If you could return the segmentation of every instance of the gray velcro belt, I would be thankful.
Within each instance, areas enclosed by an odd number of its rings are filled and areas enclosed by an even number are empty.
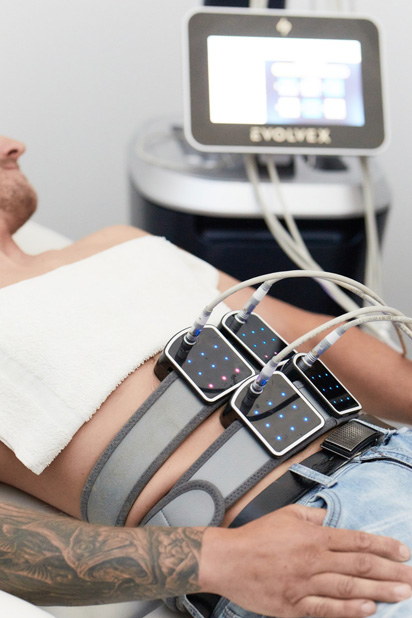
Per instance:
[[[81,499],[81,514],[83,519],[92,523],[111,525],[124,525],[128,514],[137,497],[150,479],[164,462],[193,430],[215,410],[219,407],[220,403],[206,404],[173,372],[164,379],[160,385],[125,424],[105,450],[93,468],[84,486]]]
[[[345,419],[336,419],[325,415],[325,424],[318,433],[311,435],[294,449],[279,457],[274,457],[240,421],[234,421],[224,432],[200,457],[179,480],[166,496],[153,507],[142,521],[141,525],[199,526],[220,525],[226,510],[273,469],[312,442],[317,437],[327,432],[338,424],[348,421]]]
[[[206,405],[176,373],[172,371],[118,433],[102,454],[89,475],[82,493],[81,504],[82,518],[88,522],[110,525],[124,525],[129,512],[139,494],[158,469],[190,433],[221,404]],[[164,525],[179,526],[218,525],[222,522],[225,511],[273,469],[309,444],[316,438],[346,420],[333,418],[324,413],[325,424],[320,431],[311,435],[292,450],[279,457],[273,457],[241,421],[234,421],[222,434],[198,459],[178,481],[166,496],[155,505],[142,521],[141,525]]]

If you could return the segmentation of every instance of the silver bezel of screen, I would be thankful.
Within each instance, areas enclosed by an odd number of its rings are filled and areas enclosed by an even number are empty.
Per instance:
[[[184,127],[187,140],[197,150],[211,152],[277,153],[350,155],[377,154],[387,145],[380,32],[375,22],[368,18],[293,13],[289,11],[242,9],[222,9],[205,7],[191,12],[185,20],[184,103]]]

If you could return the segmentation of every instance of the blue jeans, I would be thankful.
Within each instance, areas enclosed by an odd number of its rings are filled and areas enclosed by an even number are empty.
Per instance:
[[[402,429],[395,432],[387,432],[386,438],[382,444],[372,448],[353,460],[330,477],[318,476],[321,484],[303,497],[298,503],[306,506],[327,509],[324,525],[339,528],[364,530],[368,532],[397,538],[412,548],[412,430]],[[412,598],[405,601],[395,604],[379,603],[377,612],[373,615],[379,618],[412,618]],[[257,615],[243,609],[225,599],[221,599],[215,609],[213,618],[253,618]],[[302,466],[296,466],[296,473],[301,470]]]

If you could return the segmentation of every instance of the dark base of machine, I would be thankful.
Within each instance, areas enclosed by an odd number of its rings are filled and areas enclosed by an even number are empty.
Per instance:
[[[283,252],[271,235],[262,219],[240,219],[211,217],[187,214],[162,207],[141,197],[133,185],[131,185],[133,207],[131,223],[153,234],[163,236],[178,246],[201,258],[223,271],[241,280],[272,272],[294,270],[298,268]],[[301,234],[313,258],[325,270],[348,276],[360,282],[364,282],[365,249],[366,245],[364,217],[353,217],[327,220],[313,219],[300,219],[298,223]],[[303,279],[289,279],[276,283],[271,290],[273,296],[307,310],[334,315],[339,315],[344,311],[332,301],[314,280]],[[380,239],[383,234],[388,211],[384,210],[376,215]]]

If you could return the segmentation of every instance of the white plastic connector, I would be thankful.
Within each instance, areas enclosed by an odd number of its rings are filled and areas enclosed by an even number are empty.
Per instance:
[[[303,370],[310,368],[319,358],[322,354],[328,350],[333,344],[337,342],[340,338],[346,331],[345,326],[339,326],[339,327],[327,335],[309,352],[303,357],[300,360],[300,367]],[[303,368],[301,364],[305,364]]]
[[[190,330],[185,334],[184,341],[189,345],[194,345],[196,342],[198,337],[202,331],[210,316],[212,311],[205,308],[197,319],[194,323]]]
[[[265,281],[252,295],[243,308],[236,314],[235,319],[244,324],[247,320],[249,316],[254,310],[256,307],[266,295],[268,293],[274,282]]]

